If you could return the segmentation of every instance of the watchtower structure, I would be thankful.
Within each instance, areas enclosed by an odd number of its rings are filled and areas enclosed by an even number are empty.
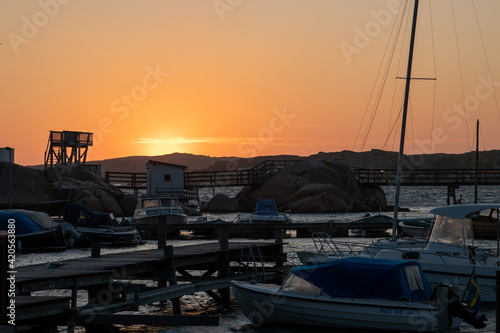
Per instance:
[[[44,164],[46,169],[49,164],[50,166],[57,165],[66,165],[70,164],[81,165],[85,165],[88,147],[93,145],[93,133],[87,132],[65,131],[50,131],[48,143],[45,153],[45,159]]]

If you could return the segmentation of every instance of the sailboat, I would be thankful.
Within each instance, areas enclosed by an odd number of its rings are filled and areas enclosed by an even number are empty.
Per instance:
[[[434,227],[426,244],[413,244],[409,245],[396,239],[401,180],[407,114],[416,26],[419,0],[415,0],[406,81],[398,164],[398,173],[396,188],[392,237],[390,241],[355,248],[348,244],[341,244],[331,240],[329,245],[334,251],[319,253],[316,257],[308,259],[308,263],[313,264],[354,256],[360,256],[384,259],[416,261],[420,264],[432,287],[442,283],[450,283],[458,287],[460,295],[464,295],[472,273],[476,274],[482,302],[496,302],[495,286],[496,274],[500,267],[499,244],[495,252],[477,247],[474,241],[472,220],[486,210],[492,216],[496,216],[496,221],[500,221],[500,204],[480,204],[445,206],[432,209],[428,212],[435,215]]]

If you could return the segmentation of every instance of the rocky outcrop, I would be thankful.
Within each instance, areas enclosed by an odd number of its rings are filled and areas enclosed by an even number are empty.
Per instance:
[[[137,200],[136,196],[124,194],[121,190],[107,183],[98,175],[88,172],[77,166],[57,166],[44,170],[35,169],[12,164],[12,202],[14,207],[26,204],[37,204],[47,202],[65,197],[70,193],[69,201],[81,203],[95,211],[102,212],[112,212],[116,217],[132,216]],[[7,204],[9,199],[9,163],[0,163],[0,203]]]
[[[247,211],[253,211],[257,199],[274,199],[279,210],[283,211],[288,210],[294,213],[325,213],[367,211],[376,211],[387,206],[385,195],[382,189],[378,186],[362,187],[357,183],[349,167],[346,165],[330,161],[309,160],[298,162],[274,175],[265,182],[257,186],[249,186],[244,188],[237,197],[241,206]]]
[[[221,193],[217,194],[208,202],[202,203],[201,210],[205,212],[216,213],[224,213],[235,212],[239,209],[237,200],[229,198],[227,195]]]
[[[13,163],[10,169],[8,162],[0,162],[0,202],[6,205],[9,201],[9,180],[11,177],[12,203],[17,204],[22,204],[44,202],[56,199],[56,196],[49,182],[45,178],[43,170],[27,168]]]
[[[69,201],[73,203],[80,203],[97,212],[108,212],[112,213],[117,217],[132,216],[137,202],[137,196],[126,195],[118,188],[107,183],[98,175],[86,171],[78,167],[72,166],[56,166],[47,170],[47,179],[58,188],[71,191],[71,195]]]

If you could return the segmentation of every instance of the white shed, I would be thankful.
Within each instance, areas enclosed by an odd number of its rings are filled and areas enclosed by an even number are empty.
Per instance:
[[[148,160],[146,164],[147,176],[147,195],[159,195],[174,196],[180,198],[185,197],[184,186],[184,173],[187,168],[187,166],[173,164],[156,161]]]

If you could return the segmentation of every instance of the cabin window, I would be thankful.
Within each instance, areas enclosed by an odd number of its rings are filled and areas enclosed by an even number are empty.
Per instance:
[[[142,203],[142,208],[157,207],[161,206],[160,205],[160,203],[158,199],[144,199]]]
[[[411,291],[415,291],[424,290],[424,285],[422,277],[418,266],[406,266],[405,269],[405,273],[406,273],[410,288]]]
[[[169,174],[164,174],[164,181],[169,182],[167,181],[171,181],[171,175]]]

